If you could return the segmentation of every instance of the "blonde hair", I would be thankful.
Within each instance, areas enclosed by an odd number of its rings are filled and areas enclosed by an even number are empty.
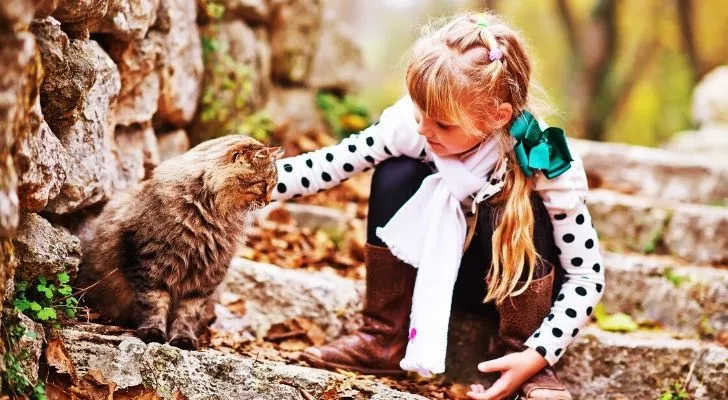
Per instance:
[[[492,264],[489,272],[487,294],[483,302],[494,300],[498,303],[523,292],[532,280],[534,270],[539,258],[533,242],[534,217],[530,201],[532,182],[519,168],[512,150],[513,145],[507,130],[510,124],[495,132],[483,132],[478,128],[483,122],[495,119],[492,114],[500,104],[511,103],[514,119],[525,109],[535,112],[530,104],[529,88],[535,86],[531,79],[531,64],[523,41],[516,32],[497,16],[484,14],[466,14],[453,17],[440,24],[432,24],[425,27],[413,47],[406,74],[407,87],[411,98],[426,115],[444,122],[460,125],[468,134],[479,135],[485,140],[498,140],[508,164],[505,186],[499,195],[489,201],[499,207],[496,217],[497,225],[492,240]],[[517,287],[525,266],[528,270],[528,277],[524,285]],[[501,54],[492,53],[496,44]]]

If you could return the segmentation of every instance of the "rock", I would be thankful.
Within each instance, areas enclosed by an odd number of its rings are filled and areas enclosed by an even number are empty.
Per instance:
[[[159,41],[151,39],[141,39],[128,42],[115,41],[107,46],[111,58],[117,65],[121,79],[121,88],[114,113],[116,123],[122,125],[128,125],[150,121],[157,110],[160,94],[160,81],[159,74],[156,70],[159,58],[162,52],[162,45]]]
[[[308,228],[314,231],[319,230],[323,230],[327,232],[342,232],[348,228],[347,223],[349,219],[344,213],[339,210],[327,207],[305,204],[274,202],[260,210],[258,216],[259,220],[263,221],[268,218],[268,214],[280,208],[284,208],[296,222],[299,226]]]
[[[232,132],[247,133],[246,119],[264,104],[271,84],[270,79],[271,58],[270,49],[266,44],[264,29],[253,30],[240,21],[228,21],[204,26],[202,33],[204,39],[210,43],[214,43],[214,50],[207,51],[205,55],[205,66],[204,93],[200,103],[200,112],[191,131],[193,135],[192,140],[196,143]]]
[[[184,153],[190,149],[190,142],[186,132],[181,129],[180,129],[160,134],[157,135],[158,145],[160,158],[160,162]]]
[[[675,208],[667,228],[664,239],[671,254],[699,263],[724,264],[728,263],[728,207],[715,207],[685,204]]]
[[[607,247],[638,252],[655,252],[660,244],[670,217],[670,210],[656,203],[651,199],[625,195],[602,189],[590,190],[587,199],[590,213],[601,242]]]
[[[706,264],[719,264],[728,262],[728,207],[720,207],[696,204],[678,204],[642,197],[625,195],[606,190],[590,190],[587,200],[594,224],[604,247],[620,251],[629,250],[648,253],[670,254],[691,262]]]
[[[18,132],[12,151],[15,170],[18,176],[18,186],[17,190],[21,208],[25,212],[38,212],[44,209],[49,200],[57,196],[66,177],[66,171],[69,167],[69,163],[67,153],[44,119],[41,109],[39,90],[43,76],[40,53],[33,45],[33,55],[28,63],[25,76],[21,79],[23,83],[18,103],[17,124]],[[32,36],[27,34],[32,43]]]
[[[60,4],[61,0],[36,0],[37,7],[34,15],[35,19],[43,19],[48,17],[52,15],[52,14]]]
[[[19,220],[18,214],[20,206],[16,190],[17,184],[17,179],[12,160],[9,154],[0,154],[0,239],[5,238],[10,238],[16,230]]]
[[[659,256],[628,255],[608,252],[604,252],[604,260],[607,288],[601,301],[608,313],[624,312],[632,316],[635,320],[656,323],[670,331],[675,331],[688,336],[696,336],[696,331],[707,328],[716,332],[724,330],[728,331],[728,270],[699,266],[685,266],[674,258]]]
[[[277,0],[272,2],[270,26],[273,65],[272,73],[274,80],[282,83],[299,84],[306,82],[311,70],[312,61],[318,44],[321,32],[321,21],[322,5],[320,0]]]
[[[18,194],[24,212],[40,212],[45,208],[48,202],[56,197],[60,192],[67,175],[67,171],[71,168],[71,161],[66,150],[45,121],[41,112],[40,100],[36,98],[36,103],[28,117],[29,127],[28,136],[15,144],[14,151],[15,168],[19,177]]]
[[[724,203],[728,197],[728,163],[722,155],[687,154],[680,152],[614,143],[604,143],[569,138],[569,144],[573,151],[579,154],[583,160],[592,188],[599,187],[652,198],[658,198],[662,201],[670,201],[700,203]]]
[[[285,129],[287,137],[295,137],[302,133],[318,132],[326,130],[326,126],[320,116],[318,108],[316,104],[316,95],[314,91],[310,89],[296,88],[286,88],[278,86],[273,86],[267,103],[265,107],[265,113],[271,117],[277,129]]]
[[[121,86],[118,70],[112,60],[95,41],[69,40],[60,29],[58,22],[49,18],[34,23],[32,27],[38,38],[46,74],[41,89],[41,104],[46,121],[67,151],[73,166],[67,172],[67,177],[60,194],[48,203],[46,210],[58,214],[68,213],[93,204],[103,199],[111,188],[111,181],[115,165],[112,152],[111,108],[116,100]]]
[[[663,148],[674,151],[708,154],[712,157],[718,157],[724,154],[728,151],[728,123],[714,124],[701,127],[701,129],[696,131],[689,131],[681,132],[672,137]]]
[[[684,382],[694,362],[694,369],[687,390],[695,400],[723,399],[728,391],[728,382],[725,378],[725,372],[728,365],[728,349],[712,344],[703,344],[697,341],[671,339],[665,335],[648,333],[622,334],[602,332],[596,329],[589,328],[577,337],[556,367],[561,378],[576,398],[600,400],[623,398],[630,399],[656,399],[670,385],[676,382]]]
[[[698,85],[694,88],[692,110],[693,118],[699,125],[728,124],[728,65],[724,65],[716,68],[709,73],[705,75]]]
[[[32,320],[24,314],[13,311],[7,311],[4,320],[7,330],[7,324],[10,320],[14,326],[16,324],[24,330],[25,334],[18,339],[16,345],[11,347],[9,350],[20,362],[22,372],[28,380],[31,385],[35,385],[39,377],[39,364],[45,337],[45,333],[42,325]]]
[[[268,1],[264,0],[225,0],[221,3],[225,6],[226,12],[226,18],[238,18],[250,23],[264,23],[268,21],[270,11]]]
[[[34,4],[35,0],[5,0],[0,3],[0,32],[17,32],[26,29],[32,20],[35,12],[36,5]]]
[[[0,75],[0,238],[10,238],[17,227],[19,219],[18,215],[20,207],[17,191],[17,177],[11,152],[16,141],[25,135],[24,125],[27,112],[31,108],[33,91],[37,89],[37,82],[32,82],[32,78],[38,74],[38,68],[33,37],[27,33],[0,33],[0,62],[3,66],[3,71]]]
[[[13,279],[17,262],[14,256],[14,250],[12,241],[10,239],[0,237],[0,311],[2,310],[3,304],[7,303],[14,290],[14,281]],[[4,346],[0,343],[0,350],[3,350]]]
[[[156,13],[159,6],[160,0],[110,0],[107,13],[101,18],[93,21],[90,26],[91,32],[98,32],[109,33],[115,38],[123,41],[138,40],[144,38],[149,28],[156,20]]]
[[[268,21],[270,13],[269,0],[218,0],[214,1],[204,0],[200,0],[200,18],[202,23],[208,23],[216,19],[233,20],[241,20],[251,24],[261,24]],[[221,16],[214,14],[220,10],[216,7],[222,7],[223,15]]]
[[[61,334],[76,372],[80,379],[92,370],[121,389],[142,385],[153,388],[162,399],[172,399],[178,391],[189,400],[206,399],[277,400],[283,399],[300,400],[329,396],[333,398],[368,399],[380,400],[389,399],[425,399],[419,396],[396,391],[384,385],[360,378],[354,378],[326,371],[296,366],[279,364],[233,355],[227,355],[214,350],[196,351],[186,351],[166,345],[152,344],[146,345],[135,337],[124,337],[93,332],[93,327],[87,331],[85,326],[61,329]]]
[[[321,37],[317,46],[317,50],[314,56],[310,76],[307,82],[310,87],[346,92],[351,92],[359,87],[364,71],[364,64],[361,49],[355,38],[354,32],[350,30],[347,24],[332,10],[326,10],[323,14],[322,30]]]
[[[114,190],[123,190],[127,188],[132,187],[145,178],[152,169],[161,162],[155,134],[150,122],[145,124],[136,124],[128,127],[120,125],[116,127],[115,140],[117,147],[117,156],[119,164],[119,173],[114,180]]]
[[[79,118],[83,108],[84,101],[95,82],[96,77],[88,47],[87,42],[78,40],[69,40],[68,36],[61,29],[61,25],[55,18],[50,17],[45,19],[35,21],[31,26],[31,30],[35,35],[40,51],[45,74],[41,88],[41,103],[44,117],[56,134],[56,126],[63,121],[73,121]]]
[[[289,270],[267,264],[263,264],[240,258],[235,258],[232,263],[229,271],[221,287],[221,302],[225,305],[242,300],[245,305],[245,320],[249,330],[259,337],[263,337],[272,325],[300,317],[304,317],[323,329],[329,337],[334,337],[344,332],[346,319],[351,317],[360,307],[359,301],[363,289],[362,285],[338,276],[330,271],[311,273],[305,271]]]
[[[74,24],[97,19],[102,17],[107,13],[109,2],[109,0],[61,0],[58,6],[52,15],[56,19],[64,23],[70,23]]]
[[[23,214],[17,235],[13,241],[16,256],[19,264],[15,275],[17,279],[31,282],[38,276],[52,277],[61,272],[66,272],[74,276],[81,261],[81,249],[79,239],[68,233],[62,228],[55,228],[47,220],[36,214]]]
[[[166,122],[177,127],[181,127],[189,123],[194,116],[201,91],[201,84],[203,73],[202,51],[198,28],[196,24],[196,15],[197,9],[195,0],[160,0],[160,10],[164,10],[160,16],[161,20],[160,25],[168,30],[150,32],[149,37],[159,41],[163,46],[160,71],[161,90],[158,107],[157,117]]]

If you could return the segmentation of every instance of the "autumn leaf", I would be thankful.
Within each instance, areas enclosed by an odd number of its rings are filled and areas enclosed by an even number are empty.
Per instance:
[[[631,332],[637,330],[638,326],[631,316],[621,312],[613,314],[607,314],[602,303],[597,305],[594,313],[597,324],[602,330],[611,331]]]
[[[68,374],[74,382],[78,381],[73,363],[61,337],[54,337],[48,341],[45,352],[46,361],[48,365],[54,367],[57,373],[62,374]]]

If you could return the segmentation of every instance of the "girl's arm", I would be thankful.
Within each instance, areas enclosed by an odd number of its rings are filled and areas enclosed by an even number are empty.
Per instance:
[[[565,271],[564,282],[548,317],[544,319],[540,327],[524,344],[539,352],[551,366],[555,364],[564,353],[565,349],[585,324],[604,293],[604,267],[598,239],[585,200],[588,189],[586,177],[582,162],[578,155],[571,151],[572,159],[571,168],[561,175],[550,180],[539,173],[534,190],[541,196],[552,220],[556,245],[559,250],[559,259]]]
[[[307,153],[277,161],[278,181],[272,195],[272,200],[284,200],[296,197],[310,195],[337,185],[357,173],[366,171],[385,159],[404,155],[413,158],[425,158],[425,139],[417,133],[417,126],[414,116],[414,106],[409,97],[404,97],[383,112],[379,122],[356,135],[352,135],[337,144]]]

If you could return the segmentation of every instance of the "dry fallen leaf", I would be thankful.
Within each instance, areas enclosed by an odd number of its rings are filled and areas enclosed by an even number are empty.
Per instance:
[[[288,351],[292,352],[301,351],[309,347],[310,345],[308,342],[297,338],[289,339],[284,341],[280,343],[279,347],[281,350]]]
[[[70,388],[71,393],[83,399],[94,400],[113,400],[113,395],[116,388],[116,384],[107,380],[100,371],[91,369],[78,384]]]
[[[305,332],[305,335],[314,346],[318,346],[322,345],[327,342],[327,336],[323,329],[314,323],[307,319],[303,318],[297,318],[296,321],[302,328]]]
[[[62,339],[59,337],[54,337],[48,341],[45,352],[46,359],[48,364],[56,369],[57,373],[64,374],[68,374],[71,378],[73,382],[77,382],[78,379],[71,359],[66,349]]]

